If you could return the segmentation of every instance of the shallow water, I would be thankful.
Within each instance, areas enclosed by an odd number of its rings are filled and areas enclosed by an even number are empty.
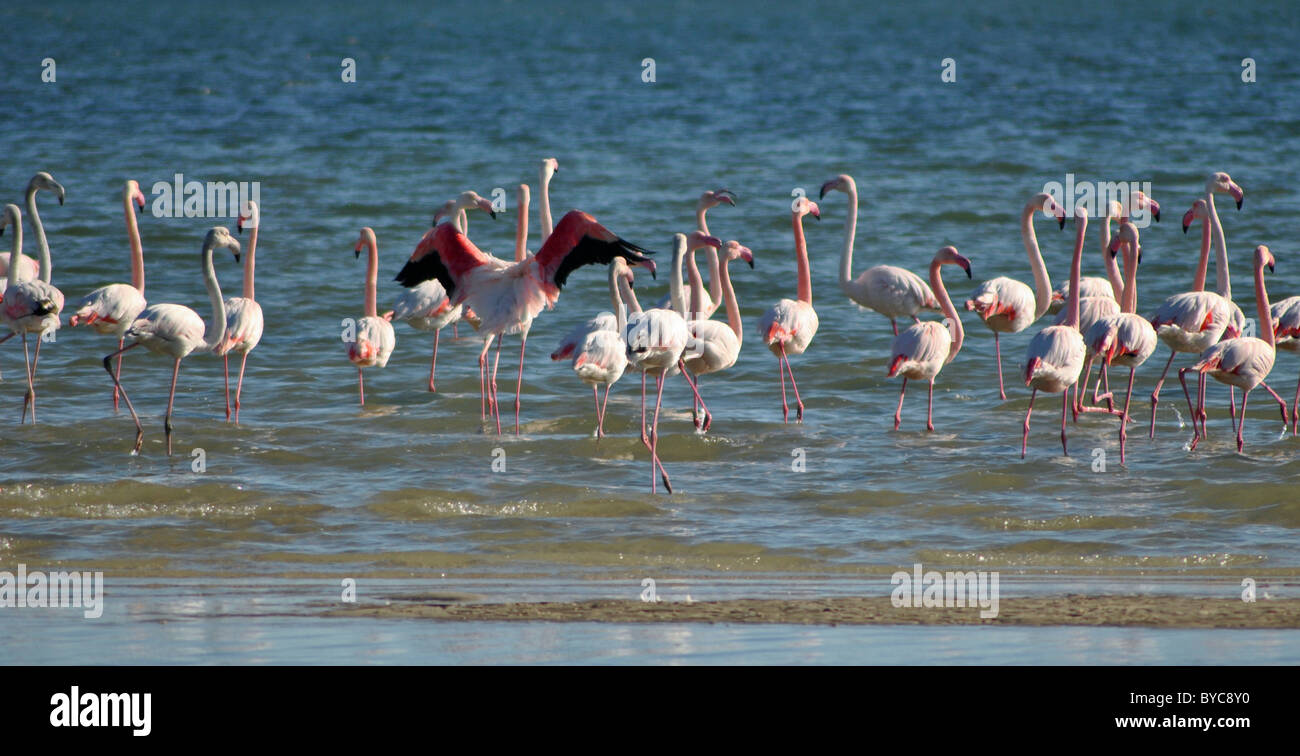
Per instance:
[[[249,359],[240,427],[224,424],[218,360],[199,354],[184,363],[177,400],[175,457],[165,458],[161,429],[169,366],[163,357],[130,353],[122,375],[147,425],[144,454],[132,458],[130,417],[113,413],[100,360],[113,347],[105,337],[65,327],[41,352],[38,426],[7,424],[0,463],[0,564],[92,566],[114,576],[615,578],[657,575],[852,577],[897,564],[971,565],[1052,574],[1263,577],[1300,574],[1300,506],[1294,494],[1300,449],[1262,392],[1251,400],[1245,455],[1235,454],[1220,386],[1211,387],[1211,438],[1189,454],[1177,380],[1166,382],[1155,441],[1135,427],[1121,468],[1114,420],[1089,417],[1070,427],[1070,458],[1060,455],[1058,403],[1040,397],[1027,461],[1016,455],[1028,393],[1014,378],[1034,327],[1002,341],[1010,400],[998,401],[991,335],[970,316],[965,350],[937,381],[934,434],[924,433],[924,392],[909,390],[902,432],[891,431],[898,383],[885,377],[889,322],[846,301],[836,283],[845,195],[831,194],[807,229],[821,329],[808,352],[793,361],[807,410],[804,424],[782,424],[775,359],[751,335],[762,309],[795,291],[788,200],[844,170],[855,175],[861,196],[855,272],[883,261],[922,271],[935,249],[952,242],[972,260],[976,281],[1004,274],[1031,280],[1015,224],[1021,203],[1050,180],[1150,181],[1165,221],[1143,230],[1142,312],[1189,285],[1199,239],[1177,227],[1210,170],[1227,170],[1247,191],[1242,212],[1220,201],[1239,305],[1253,315],[1249,250],[1269,243],[1280,263],[1267,282],[1277,298],[1300,292],[1300,267],[1286,241],[1297,197],[1288,163],[1299,134],[1296,6],[1149,4],[1139,13],[1102,4],[1033,14],[996,3],[926,12],[835,3],[745,10],[680,2],[651,12],[556,2],[443,8],[303,4],[271,22],[257,4],[166,9],[20,6],[0,11],[0,131],[9,150],[0,178],[13,202],[34,170],[49,169],[68,189],[65,207],[41,198],[59,285],[70,300],[129,273],[120,202],[121,181],[224,180],[261,182],[258,296],[267,315],[266,336]],[[381,252],[381,303],[396,299],[395,274],[439,203],[463,189],[514,191],[549,154],[562,166],[551,188],[556,214],[581,206],[626,238],[669,254],[671,233],[691,229],[694,196],[723,185],[740,194],[740,206],[710,212],[710,230],[754,249],[757,268],[733,271],[748,340],[735,368],[701,382],[716,419],[707,437],[691,433],[686,386],[667,387],[660,449],[677,493],[650,496],[648,458],[636,438],[637,382],[625,377],[611,396],[606,439],[594,441],[590,393],[547,354],[572,325],[609,306],[602,270],[582,269],[532,329],[525,371],[521,436],[486,434],[478,419],[476,339],[442,339],[437,394],[425,390],[432,336],[398,325],[398,347],[386,369],[368,371],[364,410],[340,338],[341,319],[361,314],[363,265],[351,253],[360,226],[375,227]],[[146,217],[141,220],[150,300],[186,303],[209,316],[195,254],[210,220]],[[1040,220],[1036,230],[1054,280],[1067,275],[1072,235]],[[495,221],[474,215],[469,232],[482,248],[509,253],[514,208]],[[21,405],[21,351],[12,340],[0,355],[11,422]],[[1163,345],[1140,372],[1134,404],[1144,429],[1150,390],[1167,354]],[[1300,362],[1282,353],[1271,383],[1289,398]],[[518,340],[509,339],[502,360],[502,398],[510,402]],[[637,276],[641,301],[658,299],[667,283]],[[1085,274],[1100,275],[1094,222],[1084,260]],[[239,293],[236,264],[217,259],[227,294]],[[56,58],[58,82],[43,85],[37,60]],[[341,58],[357,60],[357,83],[340,82]],[[939,81],[943,57],[958,61],[957,83]],[[1257,60],[1258,82],[1242,84],[1240,60]],[[643,58],[655,58],[656,81],[642,82]],[[202,449],[207,471],[192,472],[193,450]],[[955,299],[974,285],[948,278]]]

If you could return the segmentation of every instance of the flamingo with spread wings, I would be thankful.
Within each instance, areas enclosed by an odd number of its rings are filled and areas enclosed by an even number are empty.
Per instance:
[[[426,233],[395,280],[405,286],[412,286],[436,278],[443,286],[453,305],[468,304],[481,317],[479,332],[496,337],[524,332],[541,310],[553,306],[570,274],[580,267],[593,264],[607,265],[617,256],[654,270],[650,251],[624,240],[604,227],[589,214],[574,209],[564,216],[538,252],[520,261],[506,264],[495,262],[452,225],[444,223]],[[490,341],[485,343],[479,359],[484,360]],[[516,412],[520,403],[516,393]],[[499,431],[499,412],[495,412]],[[521,354],[527,344],[523,339]]]

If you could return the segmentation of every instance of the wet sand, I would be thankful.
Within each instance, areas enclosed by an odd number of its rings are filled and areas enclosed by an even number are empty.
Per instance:
[[[392,598],[384,604],[364,605],[328,611],[325,616],[422,619],[442,621],[528,621],[555,622],[846,625],[1007,625],[1030,626],[1112,626],[1178,628],[1300,628],[1300,599],[1269,600],[1247,603],[1238,599],[1167,596],[1077,595],[1001,599],[997,618],[981,619],[979,607],[943,608],[895,608],[888,597],[804,599],[745,599],[689,602],[681,601],[598,600],[574,602],[472,603],[457,595]]]

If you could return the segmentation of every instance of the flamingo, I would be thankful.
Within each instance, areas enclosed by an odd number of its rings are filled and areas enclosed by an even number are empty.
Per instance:
[[[572,369],[579,379],[591,386],[596,406],[597,424],[593,434],[596,438],[604,437],[603,424],[610,388],[624,375],[628,362],[626,344],[623,339],[627,308],[623,301],[632,299],[631,288],[633,281],[633,273],[623,258],[616,256],[609,266],[609,288],[613,312],[603,312],[579,326],[551,356],[554,361],[572,355]],[[600,402],[599,389],[601,385],[605,385],[605,401]],[[581,335],[576,344],[570,343],[580,330]]]
[[[41,189],[56,192],[60,206],[64,201],[64,190],[50,174],[42,171],[35,174],[29,182],[25,195],[25,204],[29,219],[34,228],[39,249],[44,249],[48,247],[44,231],[35,202],[36,192]],[[18,270],[20,281],[31,280],[40,277],[40,263],[36,258],[23,257]],[[10,252],[0,253],[0,277],[7,278],[11,256]],[[49,279],[43,279],[48,283]]]
[[[720,247],[720,241],[713,237],[706,237],[696,231],[689,236],[679,233],[674,235],[672,267],[674,272],[670,277],[670,297],[678,309],[653,308],[642,312],[635,302],[629,303],[637,308],[626,320],[624,335],[629,363],[642,373],[642,418],[641,439],[651,453],[651,491],[656,492],[656,470],[661,475],[666,491],[672,492],[670,479],[657,455],[658,425],[663,387],[667,377],[685,368],[682,360],[700,355],[699,344],[690,334],[684,311],[685,296],[682,291],[681,272],[683,261],[691,246],[705,243]],[[657,394],[654,416],[647,437],[645,416],[644,379],[646,375],[655,375]],[[698,402],[698,392],[689,375],[683,372],[683,376],[691,387]]]
[[[688,330],[692,338],[699,342],[700,355],[684,360],[684,366],[695,382],[694,390],[698,391],[700,376],[726,370],[736,364],[743,340],[741,316],[727,266],[730,261],[742,259],[753,269],[754,260],[752,251],[735,240],[730,240],[724,244],[718,279],[721,287],[721,298],[725,298],[727,320],[726,324],[700,317],[687,321]],[[693,264],[689,270],[693,302],[700,302],[707,296],[698,269]],[[701,430],[707,431],[711,424],[712,417],[704,407],[704,417],[700,426]],[[707,244],[703,247],[713,253],[715,248]]]
[[[224,226],[215,226],[206,233],[201,252],[201,265],[213,313],[211,321],[213,333],[211,339],[205,339],[206,326],[200,315],[191,308],[175,304],[156,304],[148,306],[131,324],[124,335],[132,342],[103,358],[103,364],[128,407],[137,430],[132,455],[140,453],[143,439],[143,428],[126,391],[112,368],[112,359],[124,352],[141,345],[153,352],[170,356],[173,360],[173,373],[164,424],[168,456],[172,454],[172,413],[179,370],[182,360],[194,351],[212,351],[222,342],[226,328],[226,312],[213,263],[213,251],[221,247],[230,250],[238,262],[240,253],[240,244]]]
[[[1216,172],[1207,179],[1205,193],[1183,217],[1184,234],[1195,218],[1203,219],[1200,263],[1191,290],[1166,299],[1151,321],[1160,340],[1170,347],[1171,353],[1151,395],[1151,411],[1149,437],[1154,438],[1156,412],[1162,387],[1172,362],[1179,352],[1201,353],[1223,338],[1226,330],[1233,339],[1240,334],[1244,321],[1239,308],[1232,304],[1226,243],[1214,200],[1214,193],[1226,193],[1233,197],[1239,210],[1244,198],[1244,191],[1225,172]],[[1208,252],[1212,240],[1216,250],[1216,273],[1218,293],[1204,291]],[[1235,396],[1230,396],[1230,402],[1235,402]]]
[[[1125,281],[1121,313],[1101,318],[1084,332],[1084,340],[1090,355],[1099,355],[1102,359],[1102,370],[1113,364],[1131,369],[1123,410],[1120,416],[1120,461],[1124,465],[1126,457],[1127,424],[1136,368],[1142,365],[1154,351],[1157,343],[1156,331],[1149,321],[1137,314],[1137,294],[1136,275],[1140,260],[1139,234],[1136,226],[1127,221],[1122,223],[1118,234],[1110,243],[1111,251],[1117,250],[1121,244],[1125,245],[1124,261]],[[1085,365],[1082,378],[1087,384],[1089,367]]]
[[[256,203],[249,200],[237,220],[237,229],[240,233],[247,224],[251,229],[248,248],[243,263],[243,288],[241,297],[233,297],[225,301],[227,321],[224,337],[214,350],[215,354],[223,358],[223,371],[225,378],[226,419],[231,420],[228,356],[232,352],[239,354],[241,359],[234,403],[234,421],[238,425],[242,391],[242,385],[248,353],[258,345],[263,334],[264,322],[262,309],[254,296],[255,253],[260,225],[260,209]]]
[[[52,269],[50,251],[35,200],[36,193],[42,189],[54,192],[62,206],[65,194],[64,188],[48,172],[37,172],[29,182],[26,192],[26,202],[29,219],[37,239],[39,254],[38,277],[20,282],[18,276],[26,267],[21,254],[21,236],[16,230],[14,247],[11,253],[19,262],[10,266],[7,279],[8,285],[0,301],[3,305],[0,316],[12,333],[22,334],[29,388],[25,394],[21,422],[25,422],[29,404],[33,423],[37,423],[34,385],[42,343],[46,334],[56,331],[60,326],[59,314],[63,308],[65,300],[62,292],[50,283]],[[34,358],[27,359],[27,336],[30,332],[37,335]]]
[[[709,256],[707,260],[710,278],[708,291],[703,292],[698,300],[692,302],[688,310],[694,317],[705,319],[711,318],[721,304],[722,292],[720,277],[718,251],[706,245],[704,248]],[[705,191],[698,200],[696,208],[697,230],[705,236],[711,236],[705,217],[708,210],[720,204],[735,206],[736,198],[735,193],[725,188],[714,191]],[[699,271],[694,255],[689,253],[686,262],[687,276],[699,276]],[[669,309],[673,307],[669,295],[665,295],[657,304],[658,308]]]
[[[1276,348],[1295,352],[1300,351],[1300,296],[1292,296],[1272,304],[1270,310],[1271,318],[1274,328]],[[1295,398],[1292,409],[1292,428],[1293,436],[1297,434],[1297,424],[1300,424],[1300,380],[1298,380]]]
[[[359,258],[362,248],[368,248],[368,262],[365,283],[365,315],[357,321],[354,339],[348,343],[348,360],[357,366],[360,403],[364,407],[364,388],[363,369],[367,367],[385,367],[395,346],[395,331],[389,319],[379,316],[377,309],[377,286],[378,264],[377,239],[374,230],[364,226],[354,247],[355,256]]]
[[[1092,296],[1111,296],[1117,303],[1122,299],[1124,280],[1114,257],[1109,250],[1112,219],[1122,223],[1129,220],[1132,212],[1116,200],[1110,200],[1107,205],[1107,211],[1099,232],[1104,268],[1106,272],[1106,277],[1086,276],[1081,278],[1081,295],[1086,298]],[[1145,209],[1150,211],[1154,219],[1159,222],[1160,204],[1139,190],[1135,190],[1126,196],[1128,208]],[[1064,281],[1054,289],[1049,314],[1058,314],[1068,298],[1070,282]]]
[[[788,420],[788,407],[785,388],[785,374],[788,369],[797,405],[796,414],[797,421],[801,422],[804,409],[789,362],[789,355],[800,355],[805,351],[818,330],[819,319],[812,305],[811,277],[802,217],[810,213],[814,218],[821,219],[818,205],[802,196],[794,201],[792,214],[797,270],[797,300],[781,299],[764,313],[759,322],[759,336],[777,357],[781,381],[783,408],[783,422]],[[852,242],[851,237],[846,247],[845,263],[851,263],[850,253]],[[848,265],[841,265],[841,282],[847,279]],[[855,202],[850,202],[850,214],[855,214]],[[858,282],[866,281],[871,273],[870,269]],[[869,287],[864,284],[860,291],[866,291]]]
[[[1238,453],[1242,453],[1246,405],[1249,393],[1257,386],[1263,386],[1280,404],[1284,425],[1288,422],[1287,405],[1268,385],[1265,381],[1273,366],[1276,354],[1274,329],[1263,273],[1265,267],[1273,272],[1275,260],[1268,247],[1260,245],[1255,248],[1254,261],[1256,304],[1263,338],[1239,337],[1222,340],[1205,350],[1195,364],[1179,369],[1179,376],[1193,416],[1204,418],[1204,388],[1199,388],[1199,406],[1196,410],[1191,409],[1191,398],[1187,391],[1185,372],[1197,371],[1200,384],[1204,384],[1206,373],[1220,382],[1243,390],[1236,440]],[[1189,447],[1193,450],[1204,433],[1204,419],[1200,431],[1193,422],[1194,434]]]
[[[819,199],[824,199],[827,192],[835,190],[846,193],[849,198],[839,276],[840,288],[847,297],[861,307],[873,310],[889,318],[895,337],[899,332],[896,319],[905,316],[917,321],[917,315],[922,309],[937,310],[939,305],[932,290],[919,276],[905,269],[890,265],[878,265],[870,267],[855,279],[851,279],[853,248],[857,224],[858,202],[856,183],[850,175],[842,174],[821,185]]]
[[[1020,222],[1022,239],[1033,273],[1035,284],[1034,290],[1024,283],[1007,277],[998,277],[982,283],[965,303],[966,309],[977,312],[986,326],[994,333],[1000,398],[1006,400],[1000,351],[1000,332],[1019,333],[1043,315],[1049,309],[1051,298],[1051,284],[1032,223],[1034,212],[1039,209],[1047,216],[1056,218],[1063,230],[1065,219],[1064,212],[1050,194],[1040,193],[1030,198],[1021,211]]]
[[[497,265],[452,225],[444,223],[428,231],[395,279],[408,287],[436,277],[441,283],[454,304],[468,303],[481,318],[480,332],[495,337],[508,333],[522,333],[543,308],[553,306],[569,274],[579,267],[595,263],[608,265],[616,255],[653,269],[646,250],[615,235],[586,213],[574,210],[565,215],[537,253],[513,264]],[[524,337],[521,341],[520,384],[522,380],[522,355],[527,344]],[[483,364],[490,342],[485,341],[479,360]],[[515,405],[517,417],[520,403],[516,392]]]
[[[1023,372],[1026,386],[1033,389],[1023,425],[1022,446],[1022,460],[1026,455],[1027,443],[1034,400],[1039,390],[1050,393],[1061,392],[1063,397],[1061,421],[1061,437],[1063,452],[1068,456],[1066,428],[1066,416],[1069,406],[1069,390],[1077,381],[1084,360],[1086,349],[1083,337],[1078,329],[1080,318],[1080,284],[1081,260],[1088,215],[1085,207],[1075,207],[1076,238],[1071,268],[1070,292],[1065,323],[1044,328],[1033,337],[1028,347]],[[1024,218],[1028,218],[1034,207],[1027,206]]]
[[[946,322],[925,321],[913,324],[892,340],[891,359],[887,373],[888,377],[902,376],[899,402],[894,417],[894,430],[898,430],[901,424],[901,413],[907,380],[928,380],[927,431],[933,431],[932,411],[934,379],[944,366],[958,354],[964,340],[964,330],[959,316],[943,284],[941,266],[950,264],[961,266],[971,278],[971,263],[952,246],[945,246],[936,253],[929,267],[929,282],[938,299]]]
[[[114,283],[94,290],[84,297],[69,322],[70,326],[89,325],[96,333],[118,336],[118,350],[123,348],[126,331],[147,305],[144,295],[145,280],[142,247],[136,214],[144,209],[145,199],[136,180],[126,180],[123,190],[123,204],[131,257],[131,284]],[[119,394],[115,383],[113,391],[114,412],[119,410]],[[119,354],[115,372],[119,379],[123,357]]]

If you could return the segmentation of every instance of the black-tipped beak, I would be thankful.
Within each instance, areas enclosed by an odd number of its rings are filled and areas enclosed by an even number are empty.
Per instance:
[[[1275,267],[1273,263],[1269,263],[1267,266],[1269,270],[1270,273],[1274,272]]]
[[[964,265],[964,269],[969,280],[970,279],[972,278],[972,272],[971,268],[969,265],[965,266]]]
[[[489,210],[489,214],[491,218],[495,220],[497,216],[496,212],[493,210]]]
[[[1239,199],[1237,200],[1236,201],[1236,206],[1237,210],[1241,210],[1243,200]]]
[[[1158,210],[1154,210],[1152,214],[1155,221],[1158,222],[1160,221],[1160,213]]]
[[[0,236],[3,236],[5,227],[4,226],[0,226]]]
[[[1184,223],[1182,227],[1184,235],[1185,234],[1187,233],[1189,228],[1189,224]]]
[[[827,190],[825,186],[824,186],[820,189],[819,196],[819,200],[825,199],[824,198]]]
[[[1059,229],[1063,231],[1064,225],[1065,227],[1066,220],[1064,216],[1062,216],[1058,219],[1059,221]]]
[[[239,252],[233,252],[235,260],[237,263],[241,262],[241,253]]]
[[[355,248],[354,253],[354,259],[359,259],[360,254],[360,250]]]
[[[752,258],[747,261],[750,268],[753,269],[754,267],[754,261]]]
[[[60,206],[64,206],[64,197],[59,195],[58,200]]]

